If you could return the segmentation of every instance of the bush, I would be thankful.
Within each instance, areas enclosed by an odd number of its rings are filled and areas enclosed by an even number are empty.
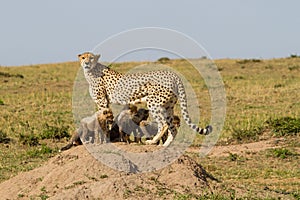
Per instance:
[[[300,56],[299,56],[296,54],[292,54],[291,53],[290,58],[299,58]]]
[[[162,57],[157,60],[157,61],[161,63],[165,63],[171,60],[167,57]]]
[[[266,122],[268,126],[276,136],[297,135],[300,131],[300,118],[286,117],[281,117],[283,118],[270,119],[266,121]]]
[[[0,72],[0,76],[7,77],[11,77],[24,78],[24,76],[20,74],[12,74],[4,72]]]
[[[290,66],[287,68],[291,71],[296,70],[300,70],[300,65],[292,65],[294,66]]]
[[[240,64],[253,63],[257,63],[262,61],[259,59],[244,59],[242,60],[236,61],[236,63]]]

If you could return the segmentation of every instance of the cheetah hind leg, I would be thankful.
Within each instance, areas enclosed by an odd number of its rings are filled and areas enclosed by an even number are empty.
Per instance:
[[[177,130],[175,126],[171,123],[169,123],[168,128],[168,129],[165,133],[162,138],[162,140],[166,140],[164,141],[163,142],[163,146],[166,147],[170,145],[173,141],[177,134]],[[165,136],[166,134],[167,135],[167,138],[165,138]]]
[[[157,144],[157,143],[162,137],[168,129],[168,125],[164,125],[159,133],[158,132],[152,140],[147,140],[144,142],[148,145],[150,145]]]
[[[172,135],[168,129],[168,135],[166,141],[164,142],[163,147],[166,147],[170,145],[174,139],[173,133]]]

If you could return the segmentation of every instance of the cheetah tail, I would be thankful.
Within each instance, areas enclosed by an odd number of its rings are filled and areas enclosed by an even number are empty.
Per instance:
[[[60,149],[60,151],[64,151],[70,149],[73,145],[73,143],[70,143]]]
[[[182,82],[179,82],[178,85],[178,95],[180,102],[181,111],[183,118],[188,126],[194,131],[202,135],[206,135],[210,134],[213,130],[212,126],[210,125],[206,126],[205,128],[201,128],[195,124],[192,123],[187,109],[187,100],[185,91],[184,86]]]

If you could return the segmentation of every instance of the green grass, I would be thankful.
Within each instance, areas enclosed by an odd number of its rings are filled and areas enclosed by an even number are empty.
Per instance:
[[[270,119],[265,122],[269,125],[269,127],[276,136],[282,136],[295,135],[300,133],[300,118],[290,117],[279,117],[281,118]]]
[[[103,179],[108,178],[108,175],[104,174],[100,176],[100,179]]]
[[[294,153],[290,150],[286,148],[277,148],[273,149],[270,149],[269,152],[270,156],[272,156],[278,158],[284,159],[294,157],[292,156],[296,156],[298,155]]]
[[[288,191],[287,197],[298,199],[300,186],[296,181],[300,179],[298,150],[299,146],[300,105],[299,101],[300,97],[299,82],[300,84],[299,56],[292,56],[288,58],[267,60],[257,59],[247,59],[235,60],[227,59],[215,61],[223,79],[226,92],[226,118],[223,130],[219,139],[218,144],[234,142],[250,142],[273,137],[285,137],[284,147],[252,154],[247,156],[229,153],[227,156],[218,158],[205,158],[199,161],[205,169],[223,182],[215,183],[219,193],[205,195],[197,198],[224,199],[249,199],[253,196],[261,200],[265,194],[274,193],[274,191]],[[0,93],[0,154],[0,181],[6,180],[22,171],[27,171],[39,166],[52,156],[57,154],[57,150],[65,143],[74,129],[72,106],[72,93],[74,81],[79,67],[79,62],[63,63],[16,67],[0,67],[0,90],[5,92]],[[204,80],[197,76],[197,71],[186,60],[162,60],[163,64],[170,66],[189,80],[199,102],[200,116],[200,124],[204,126],[210,121],[212,112],[210,96]],[[136,66],[148,63],[128,62],[126,63],[113,63],[110,67],[124,73]],[[174,194],[174,198],[181,199],[189,199],[194,198],[187,194]],[[203,140],[203,136],[197,136],[192,145],[200,146]],[[209,69],[206,59],[199,59],[205,70]],[[161,189],[157,193],[171,192]],[[177,106],[174,113],[180,113]],[[282,178],[290,181],[283,182]],[[134,191],[126,191],[131,194]],[[264,188],[271,188],[265,191]]]
[[[291,199],[299,194],[300,184],[299,155],[292,151],[293,147],[289,147],[282,148],[268,149],[257,153],[241,154],[228,152],[228,155],[214,158],[207,157],[203,158],[199,158],[197,154],[188,154],[200,162],[207,171],[220,181],[221,183],[211,182],[211,187],[215,187],[215,191],[214,195],[206,195],[210,198],[223,199],[268,199],[267,196],[271,199]],[[280,191],[285,191],[285,194],[278,192]]]
[[[39,137],[35,135],[32,133],[26,134],[20,133],[19,138],[19,142],[24,145],[32,146],[36,146],[39,145]]]
[[[40,133],[40,138],[43,139],[50,139],[55,140],[53,139],[59,140],[65,138],[70,138],[70,134],[68,133],[69,129],[69,127],[67,126],[62,125],[64,124],[54,126],[47,123],[45,123],[43,127],[43,130],[41,134]]]

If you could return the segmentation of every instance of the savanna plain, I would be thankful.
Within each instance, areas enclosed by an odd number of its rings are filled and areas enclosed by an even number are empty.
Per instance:
[[[213,61],[222,78],[223,84],[226,94],[226,116],[223,129],[215,146],[209,154],[201,158],[198,153],[205,136],[197,135],[185,153],[187,157],[204,169],[212,178],[207,178],[206,187],[199,187],[197,192],[186,187],[177,190],[161,182],[152,175],[142,178],[149,186],[123,186],[122,191],[118,191],[123,199],[196,199],[300,199],[300,167],[299,163],[300,147],[300,56],[290,55],[289,57],[274,59],[221,59]],[[24,174],[40,168],[46,169],[50,161],[69,155],[67,151],[63,154],[58,150],[67,143],[72,133],[76,129],[73,118],[72,105],[73,88],[77,73],[81,70],[78,62],[61,63],[11,67],[0,66],[0,184],[10,184],[9,180]],[[200,117],[199,125],[204,126],[209,124],[212,114],[210,93],[205,82],[189,62],[179,59],[171,60],[164,58],[153,63],[170,67],[184,76],[188,80],[196,94],[199,103]],[[90,182],[102,183],[119,173],[112,170],[107,170],[99,175],[90,174],[68,186],[60,188],[57,182],[55,193],[46,185],[37,188],[36,194],[29,194],[31,191],[19,191],[10,199],[47,199],[53,197],[59,192],[84,187]],[[124,73],[137,66],[148,64],[150,62],[126,62],[109,64],[111,68]],[[131,144],[126,145],[120,144],[127,148],[131,146],[135,148],[148,148],[143,145]],[[85,151],[83,147],[75,147],[69,152],[73,153]],[[208,63],[207,59],[203,58],[195,60],[204,66]],[[36,182],[42,182],[46,175],[38,178]],[[4,188],[0,187],[0,194],[7,192]],[[69,193],[70,200],[75,194]],[[180,115],[177,107],[175,113]],[[103,196],[98,198],[110,199]],[[159,173],[172,173],[162,171]],[[133,179],[139,179],[138,175]],[[16,187],[12,185],[6,187]]]

